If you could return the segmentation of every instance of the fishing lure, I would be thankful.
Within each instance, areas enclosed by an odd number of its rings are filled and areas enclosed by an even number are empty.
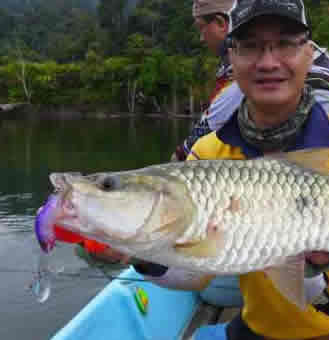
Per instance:
[[[39,256],[37,267],[31,286],[31,290],[36,297],[38,302],[43,303],[49,298],[51,291],[51,276],[52,272],[49,265],[49,254],[53,249],[57,241],[74,244],[80,244],[90,253],[98,254],[104,252],[108,246],[96,241],[91,240],[76,233],[66,230],[55,224],[56,218],[61,214],[61,201],[58,195],[55,194],[50,196],[44,206],[41,208],[36,217],[35,224],[35,233],[42,250]]]
[[[67,230],[55,224],[57,218],[61,212],[61,201],[58,195],[51,195],[37,215],[35,225],[35,232],[41,248],[45,253],[49,253],[54,248],[56,241],[74,244],[81,244],[89,253],[102,253],[109,247],[102,243],[92,240],[73,232]]]

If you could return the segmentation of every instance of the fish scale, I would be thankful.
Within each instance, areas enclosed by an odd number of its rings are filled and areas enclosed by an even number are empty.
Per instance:
[[[263,244],[255,243],[259,249],[266,248],[267,252],[266,260],[271,257],[275,258],[293,255],[304,250],[306,240],[311,236],[307,232],[314,224],[319,223],[319,216],[314,212],[321,213],[318,207],[312,213],[311,209],[315,205],[310,202],[308,209],[304,204],[300,213],[296,212],[296,201],[302,193],[310,196],[315,190],[318,197],[321,191],[326,191],[328,187],[328,179],[322,189],[318,186],[317,181],[320,177],[316,175],[304,174],[291,167],[283,165],[278,161],[274,161],[258,162],[257,166],[252,162],[229,161],[221,164],[220,171],[216,167],[219,163],[204,162],[204,167],[198,168],[198,176],[191,176],[192,167],[186,166],[188,170],[181,169],[183,174],[190,174],[184,178],[196,205],[201,204],[204,209],[221,204],[219,203],[205,205],[205,199],[213,199],[219,195],[213,193],[209,195],[208,190],[200,191],[200,177],[203,181],[203,186],[209,187],[210,185],[207,181],[207,173],[211,171],[216,174],[216,186],[211,190],[215,191],[222,190],[226,179],[226,194],[224,199],[222,196],[223,206],[227,205],[228,197],[234,194],[238,198],[247,196],[244,202],[251,200],[259,202],[261,207],[262,202],[276,202],[272,216],[273,221],[272,228],[262,228],[266,236],[263,240]],[[290,231],[290,238],[283,237],[283,248],[290,242],[289,250],[294,252],[285,254],[283,249],[274,247],[273,237],[277,234],[273,228],[279,228],[285,224]],[[230,263],[232,271],[232,266],[237,267],[233,271],[243,272],[243,266],[248,266],[248,259],[252,259],[253,265],[257,256],[241,256],[246,260],[232,260],[232,254],[228,253],[228,258],[220,261]],[[237,212],[234,218],[227,214],[223,219],[227,224],[230,219],[236,226],[236,233],[246,231],[245,235],[249,235],[242,218]],[[253,245],[251,235],[234,244],[238,249],[244,246],[242,254],[248,253]],[[252,220],[250,225],[254,228],[265,226],[270,214],[266,213]],[[313,228],[312,232],[314,243],[310,247],[317,247],[319,228]],[[279,210],[291,207],[295,214],[276,214]],[[257,207],[249,205],[249,215],[254,211],[258,214]],[[250,181],[259,184],[254,187],[244,185]],[[214,211],[208,211],[206,215],[211,216]],[[301,226],[305,229],[304,233],[299,232]],[[260,260],[257,266],[263,267],[263,263]],[[289,189],[285,188],[285,183],[290,183]],[[197,230],[196,237],[200,236],[200,229]],[[192,194],[198,192],[197,196]],[[256,167],[258,172],[254,171]],[[295,202],[295,206],[291,203]]]

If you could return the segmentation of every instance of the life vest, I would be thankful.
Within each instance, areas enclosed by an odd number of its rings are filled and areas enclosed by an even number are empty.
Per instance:
[[[327,335],[329,331],[329,316],[310,305],[304,311],[287,301],[273,285],[263,272],[253,272],[240,276],[240,288],[243,296],[244,306],[242,310],[242,318],[249,328],[256,333],[266,337],[278,339],[305,339]],[[260,151],[249,145],[242,139],[238,125],[236,112],[221,130],[211,133],[199,139],[194,145],[187,160],[204,159],[220,159],[224,158],[239,159],[253,158],[263,155]],[[297,136],[295,143],[288,151],[317,147],[329,147],[329,122],[327,114],[317,102],[312,108],[309,118],[301,134]]]

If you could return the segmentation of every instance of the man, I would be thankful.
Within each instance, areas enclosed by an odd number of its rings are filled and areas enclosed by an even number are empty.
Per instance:
[[[237,279],[233,277],[219,277],[210,281],[203,277],[197,277],[195,274],[173,268],[168,268],[156,265],[144,264],[139,265],[135,265],[136,270],[147,276],[147,278],[160,285],[171,288],[180,289],[200,289],[202,298],[209,303],[222,306],[231,305],[240,306],[242,303],[237,284]],[[216,127],[219,123],[220,118],[220,127],[229,119],[234,111],[234,107],[238,107],[243,97],[240,89],[236,82],[231,86],[231,77],[224,77],[226,80],[226,84],[217,94],[216,99],[210,107],[211,115],[215,114],[221,117],[210,120]],[[193,8],[193,13],[196,22],[209,46],[215,46],[213,42],[221,39],[225,30],[225,25],[220,29],[217,22],[210,21],[209,16],[214,20],[218,13],[211,15],[212,11],[218,10],[222,3],[219,4],[204,0],[203,2],[195,2]],[[316,52],[313,58],[313,63],[317,65],[312,67],[313,72],[308,74],[308,80],[318,87],[322,87],[326,89],[320,98],[317,94],[317,100],[321,99],[321,103],[328,103],[328,83],[322,84],[323,80],[328,73],[328,69],[323,67],[328,59],[325,53],[320,48],[316,47]],[[312,292],[324,288],[323,278],[319,281],[310,280],[305,282],[307,290]],[[116,252],[109,249],[106,256],[111,257],[116,257]],[[199,6],[202,4],[203,14],[206,16],[201,16]],[[204,26],[208,19],[209,25]],[[210,282],[209,286],[205,289],[207,283]],[[312,266],[307,269],[312,271]],[[192,138],[199,138],[196,135]],[[210,13],[208,17],[205,13]],[[230,65],[227,61],[225,65]],[[118,258],[122,257],[119,253]],[[227,104],[218,104],[224,102]],[[317,92],[324,90],[319,89]]]
[[[172,159],[173,160],[185,160],[193,144],[199,137],[211,132],[207,121],[208,109],[214,100],[227,86],[231,84],[232,79],[231,74],[231,67],[228,59],[227,48],[225,40],[229,29],[229,20],[228,11],[232,8],[234,0],[194,0],[192,13],[194,18],[195,25],[200,32],[200,40],[206,43],[210,51],[220,58],[220,63],[216,75],[216,85],[209,98],[208,108],[204,112],[200,120],[193,128],[189,137],[182,144],[177,147]],[[236,100],[239,104],[239,97],[232,97],[232,100]],[[227,105],[232,105],[232,103],[227,103]]]
[[[208,107],[203,114],[200,120],[193,128],[190,134],[182,144],[177,147],[172,159],[175,160],[185,160],[192,147],[196,140],[212,131],[217,130],[223,126],[240,104],[243,98],[241,91],[236,82],[233,82],[231,71],[231,66],[228,60],[227,51],[227,45],[224,39],[223,34],[228,31],[226,26],[222,25],[220,30],[215,30],[215,22],[209,27],[210,31],[205,36],[201,35],[201,40],[207,42],[209,49],[215,52],[220,50],[219,55],[221,62],[217,74],[217,85],[210,98]],[[314,50],[313,63],[308,75],[308,80],[317,90],[317,95],[322,104],[329,108],[329,94],[327,85],[329,80],[329,56],[326,49],[320,47],[312,41]],[[197,16],[198,13],[195,9],[193,12],[196,24],[200,30],[204,29],[205,17]],[[219,48],[215,49],[216,41]],[[193,6],[196,7],[197,1]]]
[[[314,52],[310,37],[310,33],[302,0],[239,0],[239,5],[234,7],[231,13],[230,49],[229,54],[234,76],[245,97],[239,107],[221,129],[199,139],[193,147],[188,159],[213,159],[228,158],[241,159],[257,157],[270,153],[284,152],[313,147],[329,146],[329,122],[327,112],[317,100],[313,90],[305,81],[313,60]],[[323,304],[309,304],[306,310],[302,311],[282,297],[266,276],[259,272],[245,274],[240,277],[240,286],[244,302],[242,313],[227,325],[205,326],[194,334],[194,340],[245,339],[329,339],[329,301],[327,297],[326,278],[322,273],[328,266],[329,258],[327,253],[318,252],[306,254],[307,270],[315,279],[316,284],[311,284],[310,300],[320,296]]]

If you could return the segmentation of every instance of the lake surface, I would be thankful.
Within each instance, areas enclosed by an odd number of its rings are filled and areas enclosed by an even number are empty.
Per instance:
[[[74,247],[61,244],[56,251],[55,266],[71,273],[81,273],[81,277],[61,277],[55,280],[49,300],[43,304],[38,303],[29,289],[36,266],[39,249],[33,230],[34,218],[37,208],[44,202],[51,190],[48,179],[49,173],[59,171],[79,171],[85,173],[100,171],[132,169],[158,163],[167,162],[176,145],[186,137],[193,123],[191,119],[173,120],[162,118],[120,118],[103,120],[66,120],[20,121],[12,120],[0,121],[0,148],[1,152],[0,171],[0,307],[0,339],[44,340],[49,339],[109,282],[94,270],[89,276],[84,273],[91,273],[86,264],[74,255]]]

